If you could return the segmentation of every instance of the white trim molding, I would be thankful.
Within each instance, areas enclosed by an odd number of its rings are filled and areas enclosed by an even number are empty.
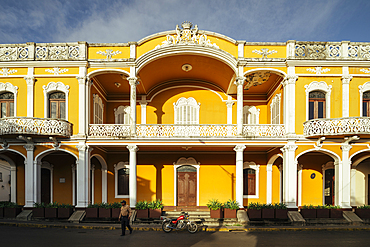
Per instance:
[[[44,118],[48,118],[49,117],[48,114],[48,95],[51,93],[60,91],[61,92],[65,93],[65,108],[66,112],[65,115],[66,119],[64,120],[68,121],[68,102],[69,86],[64,84],[61,82],[50,82],[45,86],[46,85],[43,86],[44,98]]]
[[[330,98],[332,86],[331,85],[327,85],[327,83],[323,81],[317,82],[319,81],[314,81],[309,84],[304,86],[306,88],[305,93],[306,91],[306,120],[309,120],[309,93],[313,91],[321,91],[325,93],[326,109],[326,114],[325,118],[330,118]]]
[[[367,81],[369,82],[365,82],[363,85],[359,85],[360,101],[360,116],[363,116],[363,94],[368,91],[370,91],[370,81]]]
[[[129,162],[122,162],[122,161],[114,165],[114,169],[115,181],[115,198],[129,198],[129,195],[118,195],[118,172],[119,170],[124,168],[129,169]],[[130,170],[129,171],[130,173]]]
[[[243,165],[243,170],[248,168],[253,169],[256,171],[256,175],[255,184],[256,182],[255,189],[255,195],[243,195],[243,198],[249,198],[258,199],[259,197],[259,175],[260,165],[258,165],[254,162],[244,162]]]
[[[4,83],[0,82],[0,93],[9,92],[13,93],[14,97],[14,117],[18,116],[17,115],[17,97],[18,87],[13,85],[12,84],[8,82]]]

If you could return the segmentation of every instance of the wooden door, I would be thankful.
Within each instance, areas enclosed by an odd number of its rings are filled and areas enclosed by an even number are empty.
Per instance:
[[[196,206],[197,201],[197,175],[196,168],[186,166],[186,167],[183,166],[178,169],[177,174],[177,202],[178,206]]]
[[[325,201],[325,205],[334,205],[334,199],[335,195],[334,190],[334,184],[335,180],[334,173],[335,172],[334,169],[328,169],[326,170],[325,171],[325,187],[324,191]]]
[[[50,182],[51,178],[51,174],[50,170],[45,168],[41,168],[41,202],[45,203],[47,204],[51,202],[51,191],[50,186],[51,186]]]

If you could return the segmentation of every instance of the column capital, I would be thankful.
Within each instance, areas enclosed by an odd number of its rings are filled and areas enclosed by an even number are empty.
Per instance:
[[[287,75],[283,80],[281,83],[284,87],[288,85],[289,84],[295,84],[298,79],[298,76],[294,75]]]
[[[227,107],[227,108],[231,108],[235,103],[235,101],[229,100],[225,102]]]
[[[245,145],[236,145],[234,149],[233,150],[237,152],[243,152],[246,147]]]
[[[35,81],[35,77],[31,76],[25,76],[24,78],[26,81],[27,85],[29,85],[33,86]]]
[[[342,144],[341,146],[341,150],[347,152],[349,152],[351,150],[352,146],[353,145],[347,144]]]
[[[86,151],[87,148],[89,148],[89,146],[85,144],[80,144],[82,145],[77,145],[76,148],[80,151]]]
[[[129,82],[130,86],[135,86],[139,84],[138,78],[136,77],[128,77],[127,79]]]
[[[85,76],[77,76],[76,79],[77,79],[79,84],[86,84],[87,81]]]
[[[34,151],[35,147],[33,144],[27,144],[23,146],[26,150],[27,151]]]
[[[342,80],[342,84],[349,84],[353,77],[354,76],[348,75],[343,75],[341,79]]]
[[[293,144],[288,144],[286,145],[280,149],[283,153],[287,152],[291,151],[289,152],[294,152],[298,147],[297,145]]]
[[[239,85],[243,86],[246,79],[244,76],[239,76],[241,77],[237,77],[234,83],[236,86],[241,86]]]
[[[136,146],[138,145],[128,145],[126,148],[131,152],[136,152],[140,149]]]

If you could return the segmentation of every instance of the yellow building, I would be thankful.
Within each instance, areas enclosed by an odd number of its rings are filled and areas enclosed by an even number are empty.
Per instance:
[[[51,202],[70,203],[81,209],[95,202],[115,202],[126,199],[132,207],[140,200],[162,199],[165,206],[204,206],[212,197],[221,201],[234,199],[244,206],[251,202],[270,203],[283,202],[291,208],[307,204],[332,204],[346,208],[369,203],[370,153],[369,139],[370,135],[370,43],[334,42],[308,42],[288,41],[283,43],[238,41],[217,33],[200,30],[187,21],[174,30],[154,34],[135,42],[106,44],[70,43],[33,43],[0,45],[0,94],[1,108],[0,131],[1,138],[0,163],[0,201],[9,200],[32,208],[35,202]]]

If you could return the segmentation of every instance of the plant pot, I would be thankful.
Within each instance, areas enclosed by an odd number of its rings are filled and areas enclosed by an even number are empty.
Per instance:
[[[302,217],[307,218],[316,218],[316,209],[301,209],[300,212],[302,216]]]
[[[272,219],[276,216],[274,216],[274,211],[276,210],[272,209],[262,209],[262,214],[261,214],[263,219]]]
[[[262,213],[261,209],[247,209],[248,217],[251,219],[261,219],[262,215]]]
[[[4,218],[16,218],[16,217],[22,210],[22,208],[18,207],[14,208],[4,208]]]
[[[223,218],[222,209],[219,209],[215,210],[210,210],[210,214],[211,218]]]
[[[120,213],[120,208],[112,208],[111,211],[111,217],[114,218],[118,218]]]
[[[149,218],[160,218],[160,217],[162,213],[162,209],[149,209]]]
[[[58,218],[69,218],[71,215],[73,211],[73,209],[71,208],[58,208]]]
[[[370,209],[357,209],[356,207],[355,212],[360,218],[366,219],[369,219],[370,217]]]
[[[45,208],[45,218],[57,218],[58,214],[58,209],[56,208]]]
[[[149,210],[147,209],[138,209],[137,208],[136,213],[137,211],[136,218],[141,219],[147,219],[149,216]]]
[[[232,209],[224,208],[224,218],[237,218],[237,211],[236,209]]]
[[[4,209],[2,206],[0,209],[0,218],[4,218]]]
[[[98,218],[98,208],[86,208],[86,211],[85,209],[86,216],[84,217],[89,218]]]
[[[34,208],[32,209],[33,217],[34,218],[44,218],[45,216],[45,208]]]
[[[109,207],[108,209],[102,208],[97,209],[99,210],[99,218],[111,218],[111,210]]]
[[[341,209],[330,209],[330,218],[343,218],[343,210]]]
[[[288,213],[288,209],[275,209],[275,218],[278,219],[286,219],[288,218],[287,213]]]
[[[317,214],[317,218],[330,218],[330,209],[317,209],[316,214]]]

